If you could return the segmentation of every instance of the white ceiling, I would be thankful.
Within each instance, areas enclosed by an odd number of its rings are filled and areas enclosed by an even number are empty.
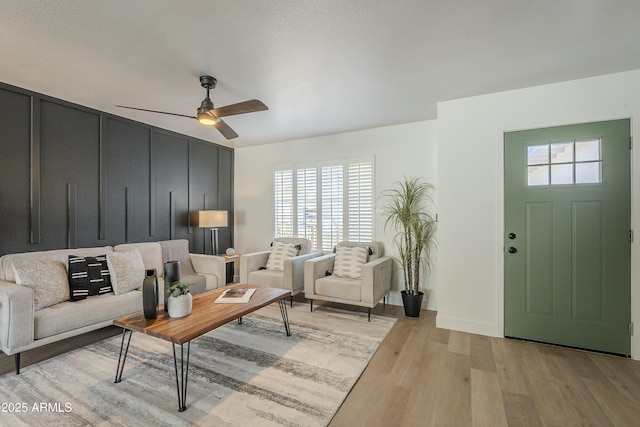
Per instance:
[[[268,143],[436,118],[436,102],[447,100],[640,68],[640,44],[637,30],[640,20],[640,0],[271,0],[46,0],[0,0],[0,81],[129,118],[232,147]],[[257,97],[270,107],[267,111],[225,118],[241,137],[227,142],[217,131],[189,119],[120,109],[116,104],[194,115],[205,94],[197,79],[202,73],[216,76],[219,85],[211,94],[217,107]]]

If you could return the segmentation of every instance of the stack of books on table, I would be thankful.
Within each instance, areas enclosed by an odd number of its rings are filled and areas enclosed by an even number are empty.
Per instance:
[[[225,290],[216,300],[215,303],[247,303],[255,292],[255,288],[249,289],[242,289],[233,288]]]

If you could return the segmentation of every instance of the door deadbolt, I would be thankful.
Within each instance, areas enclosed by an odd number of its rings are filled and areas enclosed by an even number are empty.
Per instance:
[[[517,249],[514,247],[509,247],[508,250],[509,253],[513,254],[517,252]]]
[[[508,236],[509,239],[514,240],[516,238],[516,234],[514,233],[509,233]]]

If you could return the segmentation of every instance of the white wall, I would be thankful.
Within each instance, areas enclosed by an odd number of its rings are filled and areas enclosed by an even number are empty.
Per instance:
[[[273,238],[273,166],[282,164],[305,163],[375,155],[375,189],[377,195],[405,176],[410,177],[418,176],[437,187],[437,129],[435,121],[420,122],[312,138],[259,146],[239,148],[235,150],[235,180],[234,184],[235,222],[235,247],[237,253],[246,253],[266,249]],[[379,217],[375,224],[375,239],[384,243],[386,255],[398,255],[392,243],[392,235],[384,232],[384,222]],[[427,307],[434,310],[437,306],[435,289],[437,273],[435,269],[427,280]],[[400,274],[396,273],[390,299],[391,304],[402,305],[399,290],[404,290]]]
[[[632,135],[640,135],[640,70],[445,102],[438,104],[438,209],[439,213],[438,292],[438,308],[437,325],[441,327],[494,336],[503,336],[503,222],[503,133],[508,131],[622,118],[632,118]],[[632,319],[640,325],[640,255],[637,240],[632,246]],[[640,223],[640,170],[640,149],[632,150],[632,227],[637,228]],[[636,333],[632,340],[632,357],[640,360],[640,334]],[[636,148],[640,139],[636,137]]]

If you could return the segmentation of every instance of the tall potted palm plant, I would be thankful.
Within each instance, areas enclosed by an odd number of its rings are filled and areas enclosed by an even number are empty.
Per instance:
[[[385,230],[390,228],[395,231],[394,242],[398,250],[400,263],[403,270],[405,290],[401,291],[405,313],[405,315],[418,318],[424,294],[420,289],[422,273],[426,273],[430,267],[430,251],[434,242],[436,227],[436,222],[428,209],[434,204],[428,193],[434,188],[431,184],[426,183],[417,178],[406,179],[396,182],[393,187],[383,192],[381,196],[385,199],[383,214],[385,218]]]

